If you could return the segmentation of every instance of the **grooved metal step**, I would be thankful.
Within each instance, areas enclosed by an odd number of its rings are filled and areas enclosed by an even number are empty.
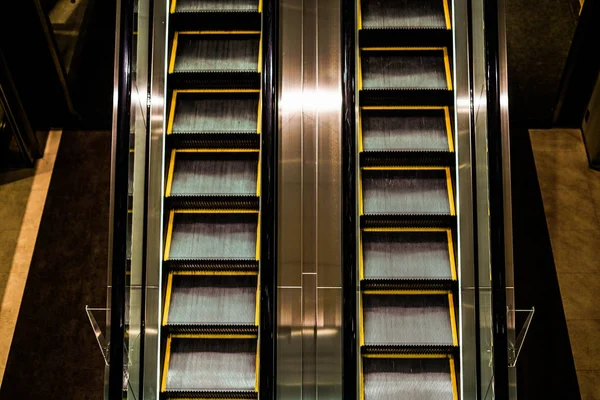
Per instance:
[[[368,28],[404,28],[408,27],[427,28],[441,28],[450,29],[450,18],[448,4],[447,0],[361,0],[360,5],[360,17],[359,27],[363,29]]]

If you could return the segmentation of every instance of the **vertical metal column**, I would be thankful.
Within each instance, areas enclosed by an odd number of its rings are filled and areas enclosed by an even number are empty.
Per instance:
[[[282,0],[280,11],[281,70],[279,128],[280,141],[279,179],[278,322],[278,368],[277,399],[292,399],[341,398],[341,183],[340,179],[341,115],[340,0]]]

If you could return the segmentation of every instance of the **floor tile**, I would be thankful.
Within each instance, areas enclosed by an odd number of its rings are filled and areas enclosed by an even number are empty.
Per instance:
[[[545,150],[550,151],[585,150],[581,133],[579,129],[551,129],[547,130],[529,130],[533,151]]]
[[[591,191],[600,191],[600,171],[597,171],[590,168],[588,168],[586,174],[587,182]]]
[[[573,353],[575,364],[577,370],[600,370],[600,342],[598,339],[600,336],[600,320],[585,319],[587,320],[568,320],[567,323],[571,345]]]
[[[597,225],[600,229],[600,189],[596,190],[594,190],[590,191],[590,195],[592,199],[594,205],[597,221]]]
[[[600,249],[600,228],[587,230],[574,228],[566,230],[550,230],[550,235],[553,254],[555,262],[555,266],[558,273],[600,273],[600,260],[598,256],[598,249]]]
[[[542,190],[542,195],[547,222],[550,230],[569,230],[574,229],[593,230],[598,228],[595,209],[589,191],[559,190]]]
[[[578,381],[580,389],[582,400],[600,400],[600,370],[590,371],[585,371],[581,370],[577,371]]]
[[[579,151],[534,151],[534,155],[539,184],[542,190],[571,190],[584,191],[589,189],[587,180],[585,177],[589,169],[587,163],[584,152]]]
[[[566,320],[577,319],[596,319],[600,320],[600,304],[598,301],[598,295],[600,292],[600,274],[563,274],[559,273],[558,277],[565,314]]]

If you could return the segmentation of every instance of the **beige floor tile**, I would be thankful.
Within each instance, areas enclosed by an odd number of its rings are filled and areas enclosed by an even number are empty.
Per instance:
[[[542,190],[571,190],[584,191],[589,189],[586,177],[588,167],[584,152],[578,151],[563,151],[559,152],[551,151],[534,151],[534,155],[539,184]]]
[[[545,150],[550,151],[581,150],[585,151],[582,136],[580,130],[576,129],[550,129],[548,130],[530,130],[530,138],[534,151]]]
[[[558,278],[560,286],[561,295],[565,312],[565,316],[567,320],[576,319],[596,319],[600,320],[600,304],[598,301],[598,294],[600,294],[600,274],[563,274],[559,273]]]
[[[600,229],[600,189],[598,190],[594,190],[590,191],[590,195],[595,208],[595,211],[597,219],[597,225]]]
[[[589,191],[557,190],[542,190],[542,194],[546,218],[550,230],[570,230],[574,229],[593,230],[598,227],[594,205]]]
[[[588,230],[579,229],[561,230],[552,229],[550,232],[551,244],[555,262],[555,266],[558,273],[600,273],[600,259],[597,254],[600,248],[600,228],[596,229]]]
[[[600,191],[600,171],[597,171],[590,168],[588,168],[586,173],[587,183],[588,181],[589,189],[592,191]]]
[[[600,370],[600,342],[598,339],[600,336],[600,320],[585,319],[587,320],[568,320],[567,323],[572,350],[574,358],[575,364],[577,370]]]
[[[578,381],[580,389],[582,400],[600,400],[600,370],[590,371],[581,371],[577,371]]]

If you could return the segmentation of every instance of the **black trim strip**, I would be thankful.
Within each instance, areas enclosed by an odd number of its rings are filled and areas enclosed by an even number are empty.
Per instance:
[[[356,302],[357,278],[356,274],[357,268],[357,221],[356,170],[357,166],[356,151],[356,118],[355,114],[356,100],[356,61],[355,57],[356,41],[355,25],[356,13],[354,0],[342,0],[341,9],[342,31],[342,52],[341,56],[342,60],[342,233],[342,294],[342,307],[343,311],[342,334],[343,338],[342,363],[342,399],[358,399],[357,386],[357,307]]]
[[[505,268],[506,262],[505,250],[504,199],[502,128],[500,101],[500,78],[498,0],[489,0],[484,3],[484,13],[487,80],[487,109],[489,196],[490,220],[490,249],[492,276],[492,330],[494,346],[494,391],[497,399],[507,399],[509,394],[508,369],[508,351]]]
[[[117,110],[115,130],[113,140],[111,220],[109,264],[111,268],[111,281],[112,285],[111,298],[110,337],[110,358],[111,366],[109,370],[108,393],[108,399],[120,399],[123,395],[123,370],[124,354],[126,267],[127,263],[126,251],[128,218],[128,173],[130,141],[131,81],[131,69],[133,38],[134,0],[121,0],[117,15],[119,19],[118,49],[117,60]]]
[[[277,303],[276,299],[277,271],[277,202],[278,122],[278,107],[277,92],[278,68],[279,2],[275,0],[265,0],[263,4],[263,11],[262,32],[263,42],[262,89],[261,93],[262,99],[261,162],[261,176],[262,180],[260,199],[261,246],[260,250],[261,260],[260,276],[261,296],[260,331],[260,367],[259,390],[261,399],[276,399],[276,333]]]

